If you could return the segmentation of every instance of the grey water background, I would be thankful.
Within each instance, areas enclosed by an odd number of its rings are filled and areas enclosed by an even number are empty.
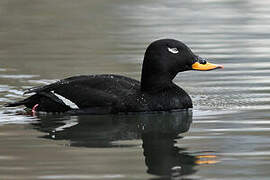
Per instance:
[[[105,0],[80,1],[64,0],[49,1],[41,0],[0,0],[0,179],[146,179],[228,179],[232,180],[251,179],[269,179],[270,153],[270,78],[270,1],[264,0],[257,1],[247,0],[196,0],[184,1],[172,0],[168,1],[154,0],[143,1]],[[7,109],[1,106],[5,103],[20,99],[25,88],[50,83],[65,77],[83,74],[115,73],[139,79],[144,51],[149,43],[159,38],[173,38],[185,42],[196,53],[212,62],[224,65],[226,69],[206,72],[181,72],[174,81],[191,95],[194,105],[192,112],[183,112],[143,115],[73,116],[55,115],[29,116],[21,114],[22,108]]]

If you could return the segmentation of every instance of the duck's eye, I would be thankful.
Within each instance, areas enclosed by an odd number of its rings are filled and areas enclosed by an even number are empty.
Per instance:
[[[168,51],[174,54],[180,53],[179,52],[177,48],[172,48],[168,47]]]

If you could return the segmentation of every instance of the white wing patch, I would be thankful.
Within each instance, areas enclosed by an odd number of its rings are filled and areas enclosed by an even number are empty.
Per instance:
[[[53,91],[51,92],[60,99],[68,106],[69,106],[74,109],[79,109],[77,105],[68,99],[67,99],[64,97],[58,94]]]

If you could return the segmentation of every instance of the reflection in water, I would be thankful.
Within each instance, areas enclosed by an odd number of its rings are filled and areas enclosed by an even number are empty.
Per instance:
[[[176,140],[182,138],[178,133],[183,133],[188,131],[192,121],[192,115],[190,111],[186,111],[178,114],[168,114],[163,120],[162,118],[156,119],[147,119],[145,124],[149,126],[142,131],[141,135],[143,142],[144,155],[145,157],[145,162],[148,168],[148,173],[163,176],[171,177],[176,178],[182,175],[191,174],[195,172],[194,168],[196,160],[196,157],[184,152],[187,149],[176,147]]]
[[[53,118],[49,116],[39,116],[40,122],[41,123],[35,124],[36,128],[44,132],[48,132],[48,135],[45,135],[44,138],[59,140],[70,140],[70,146],[74,146],[79,147],[81,146],[86,147],[105,147],[126,146],[124,145],[114,143],[114,141],[123,140],[139,139],[139,134],[137,127],[137,120],[132,117],[132,116],[125,118],[125,116],[116,116],[112,115],[104,116],[99,116],[67,116],[63,117],[59,116],[59,118]]]
[[[197,158],[187,153],[184,148],[180,148],[176,146],[176,140],[182,138],[178,135],[188,131],[192,121],[192,111],[181,111],[181,112],[150,114],[128,115],[115,115],[83,116],[66,116],[52,117],[39,115],[40,122],[33,124],[35,128],[43,132],[47,132],[49,134],[42,137],[57,140],[69,140],[71,146],[98,147],[110,147],[137,146],[137,144],[121,144],[121,140],[127,140],[142,139],[145,159],[145,163],[148,168],[147,172],[151,174],[157,175],[168,178],[172,177],[176,178],[182,175],[191,174],[195,172],[194,168]]]
[[[257,1],[251,0],[197,0],[183,1],[175,0],[135,1],[119,0],[115,1],[103,0],[80,1],[64,0],[51,1],[1,0],[0,5],[0,122],[0,179],[42,179],[55,178],[61,179],[75,177],[72,179],[107,179],[108,169],[111,173],[124,175],[124,179],[146,179],[145,166],[137,167],[145,163],[140,159],[142,150],[146,156],[148,172],[155,174],[154,162],[162,164],[161,158],[174,157],[176,170],[187,168],[188,164],[179,165],[185,152],[175,146],[188,147],[186,155],[194,155],[199,159],[195,164],[215,163],[214,156],[201,156],[201,154],[215,154],[220,156],[221,163],[212,166],[196,165],[196,176],[200,179],[251,179],[262,180],[269,179],[270,153],[270,60],[270,0]],[[172,140],[158,137],[151,143],[149,135],[142,134],[142,118],[146,115],[125,117],[67,117],[59,116],[57,121],[53,117],[41,117],[41,122],[34,127],[50,134],[45,138],[68,139],[72,146],[95,147],[128,146],[136,146],[128,148],[88,148],[71,148],[59,146],[60,142],[36,139],[40,134],[27,126],[37,118],[14,115],[18,109],[6,113],[1,104],[21,99],[22,89],[54,82],[58,79],[81,74],[99,74],[108,73],[119,74],[138,79],[140,78],[141,64],[145,48],[151,41],[162,38],[172,38],[181,40],[189,45],[198,54],[226,66],[223,71],[201,72],[186,72],[176,77],[175,83],[182,87],[190,94],[194,104],[192,131],[188,134],[188,138],[177,140],[177,144]],[[126,139],[139,139],[144,138],[144,150],[137,146],[141,140],[120,141]],[[158,147],[163,154],[158,161],[153,147]],[[202,153],[200,152],[212,150],[219,153]],[[153,116],[153,120],[167,115]],[[91,176],[99,173],[97,178]],[[168,156],[169,152],[174,155]]]

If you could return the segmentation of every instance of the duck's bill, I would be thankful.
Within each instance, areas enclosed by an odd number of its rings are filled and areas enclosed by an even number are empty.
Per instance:
[[[203,71],[207,71],[221,68],[222,70],[224,67],[223,65],[215,64],[214,64],[207,62],[203,64],[202,64],[198,62],[194,62],[196,63],[192,64],[192,69],[194,70]]]

